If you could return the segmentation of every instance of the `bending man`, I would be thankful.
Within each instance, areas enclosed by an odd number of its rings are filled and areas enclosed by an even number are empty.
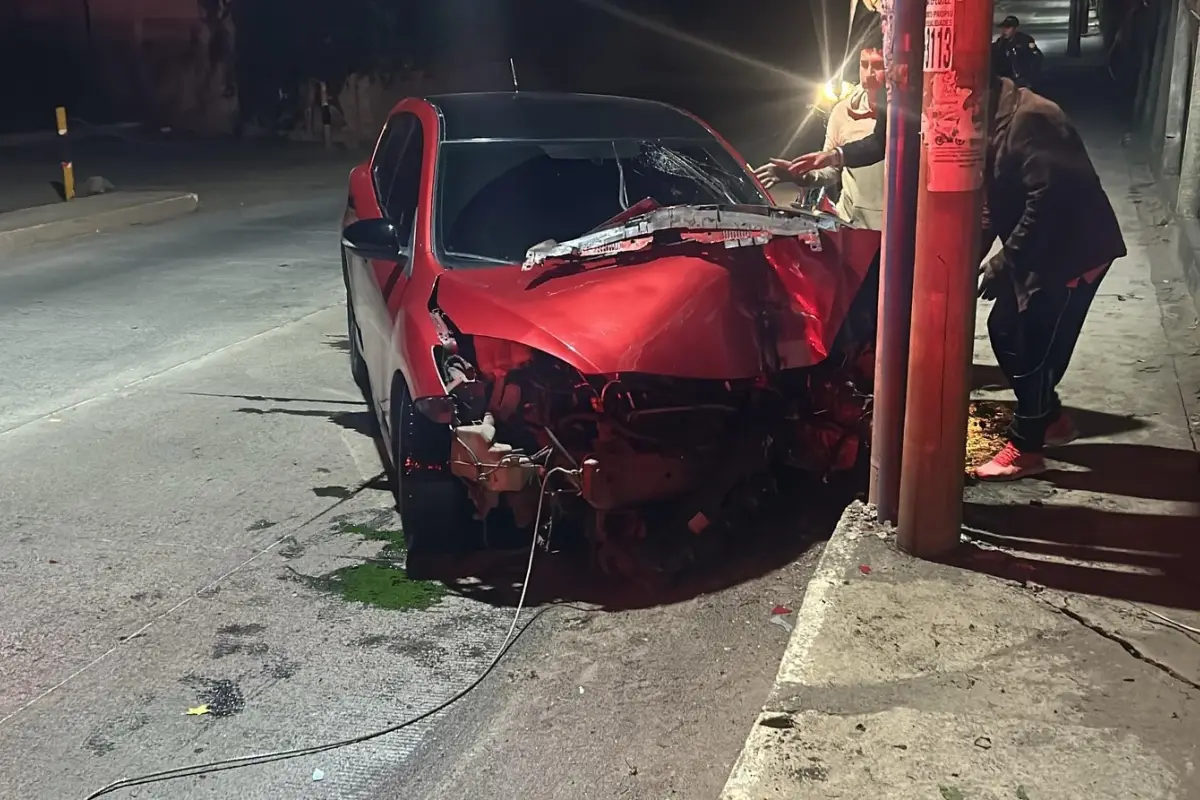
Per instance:
[[[983,245],[988,249],[997,235],[1004,246],[981,267],[980,298],[996,300],[987,322],[995,357],[1016,396],[1017,406],[1004,449],[975,473],[982,480],[1014,480],[1046,470],[1044,448],[1069,443],[1079,435],[1056,394],[1057,387],[1066,371],[1091,303],[1111,263],[1127,252],[1117,218],[1075,126],[1057,104],[1015,84],[1009,78],[994,78],[991,92],[987,187],[988,222]]]

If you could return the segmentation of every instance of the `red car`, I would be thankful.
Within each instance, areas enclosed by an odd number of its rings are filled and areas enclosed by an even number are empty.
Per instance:
[[[352,374],[376,414],[408,549],[408,572],[423,575],[437,562],[491,544],[500,531],[543,534],[554,521],[577,522],[601,566],[626,572],[664,569],[666,561],[695,542],[721,539],[760,499],[778,469],[800,467],[823,475],[855,466],[868,424],[879,234],[845,228],[829,216],[775,207],[741,157],[701,120],[666,104],[617,97],[520,92],[451,95],[404,100],[394,108],[370,160],[352,170],[342,239]]]

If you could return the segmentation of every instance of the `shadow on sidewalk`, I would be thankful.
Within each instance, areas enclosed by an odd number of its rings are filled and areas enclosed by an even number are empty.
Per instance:
[[[1055,489],[1092,492],[1091,505],[1052,505],[1042,498],[1055,494],[1053,490],[1038,497],[1026,494],[1023,503],[1015,494],[1000,503],[968,502],[963,510],[967,536],[979,545],[1002,548],[1002,552],[975,546],[964,547],[952,560],[956,565],[1009,579],[1032,582],[1059,590],[1200,610],[1200,456],[1196,452],[1145,445],[1096,443],[1074,445],[1055,451],[1054,458],[1086,471],[1055,470],[1040,476]],[[1175,503],[1176,514],[1153,513],[1147,501]]]
[[[1151,500],[1195,503],[1200,510],[1200,455],[1194,451],[1175,449],[1152,445],[1079,442],[1052,452],[1053,460],[1076,466],[1081,470],[1053,470],[1040,476],[1060,489],[1085,491]],[[1193,523],[1196,537],[1200,541],[1200,520]]]

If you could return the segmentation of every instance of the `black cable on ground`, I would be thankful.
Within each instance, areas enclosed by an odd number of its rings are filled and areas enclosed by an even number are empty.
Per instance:
[[[467,696],[493,672],[508,652],[533,624],[548,611],[565,608],[590,613],[596,610],[563,603],[546,606],[540,609],[521,628],[517,628],[526,598],[534,559],[537,549],[542,509],[549,480],[555,473],[568,473],[566,469],[556,468],[549,471],[542,482],[525,580],[508,632],[501,646],[487,667],[468,685],[448,699],[428,710],[387,728],[341,740],[307,747],[228,759],[155,772],[132,778],[118,780],[88,795],[84,800],[94,800],[120,790],[143,785],[283,761],[305,756],[318,754],[366,742],[386,736],[430,718]],[[328,513],[329,508],[318,516]]]

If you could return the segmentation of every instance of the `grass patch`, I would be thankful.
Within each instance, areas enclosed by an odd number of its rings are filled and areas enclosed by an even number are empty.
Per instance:
[[[326,577],[327,584],[348,601],[362,603],[389,610],[425,610],[438,603],[446,595],[447,589],[440,583],[409,580],[402,569],[380,564],[368,562],[338,570]]]
[[[367,541],[378,542],[383,545],[374,560],[342,568],[323,576],[297,576],[313,588],[340,596],[349,602],[359,602],[378,608],[390,610],[425,610],[438,603],[448,592],[442,583],[410,580],[399,565],[406,551],[402,531],[385,529],[366,524],[355,524],[342,521],[338,525],[338,533],[358,536]]]

